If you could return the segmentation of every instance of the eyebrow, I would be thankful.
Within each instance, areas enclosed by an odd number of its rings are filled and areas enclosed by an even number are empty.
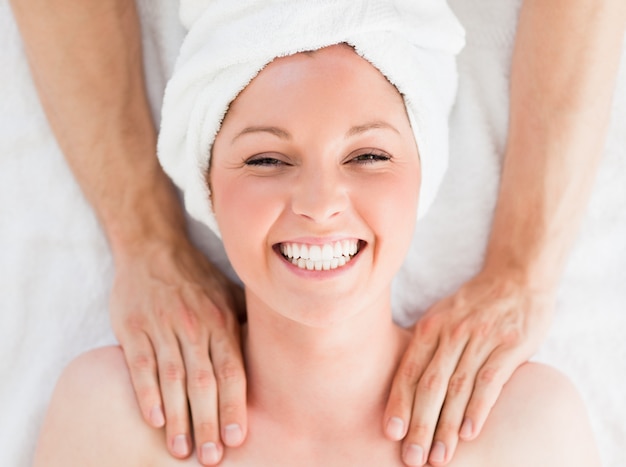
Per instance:
[[[347,132],[346,136],[349,137],[355,136],[371,130],[378,129],[388,129],[400,134],[399,130],[393,126],[386,122],[382,121],[374,121],[353,127]]]
[[[231,144],[233,143],[240,137],[247,134],[258,133],[268,133],[282,139],[289,140],[291,139],[291,135],[285,130],[278,127],[268,126],[250,126],[252,127],[247,127],[240,132],[231,140]]]
[[[285,140],[291,140],[292,137],[290,133],[284,129],[273,126],[251,126],[245,128],[234,137],[231,141],[231,145],[240,137],[247,134],[258,133],[268,133]],[[390,124],[383,121],[372,121],[361,125],[357,125],[350,128],[346,134],[346,138],[350,138],[375,129],[386,129],[394,131],[396,133],[400,134],[399,130],[398,130]]]

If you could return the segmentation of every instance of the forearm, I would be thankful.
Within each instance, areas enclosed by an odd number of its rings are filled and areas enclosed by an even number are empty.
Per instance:
[[[511,271],[533,288],[554,288],[560,276],[586,207],[603,150],[626,21],[626,4],[621,0],[599,1],[577,0],[526,0],[521,9],[511,74],[511,99],[509,132],[498,200],[485,261],[485,269]]]
[[[145,240],[147,235],[168,237],[184,234],[184,219],[173,188],[161,168],[156,157],[156,134],[146,97],[143,74],[140,29],[134,0],[93,0],[77,2],[72,0],[10,0],[22,35],[33,76],[44,110],[61,149],[85,195],[95,210],[115,254]]]

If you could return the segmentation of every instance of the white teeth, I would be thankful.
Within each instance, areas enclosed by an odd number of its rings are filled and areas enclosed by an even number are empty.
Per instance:
[[[338,258],[339,257],[343,255],[343,250],[341,242],[335,242],[333,252],[333,256]]]
[[[347,240],[343,240],[341,243],[342,249],[344,253],[350,254],[351,248],[350,242]]]
[[[334,247],[329,244],[324,244],[321,250],[321,256],[324,261],[331,261],[334,255]]]
[[[298,243],[284,243],[280,245],[280,251],[290,262],[300,268],[310,270],[331,270],[346,265],[358,251],[358,240],[353,239],[340,241],[319,245],[310,245]]]
[[[316,245],[313,245],[309,247],[309,258],[314,261],[320,261],[322,258],[322,250],[320,246]]]

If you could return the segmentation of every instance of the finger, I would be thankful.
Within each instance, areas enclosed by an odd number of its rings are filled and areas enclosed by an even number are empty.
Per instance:
[[[433,437],[442,406],[444,402],[450,378],[464,349],[464,343],[460,341],[454,345],[448,342],[442,342],[420,379],[417,385],[410,427],[403,444],[405,455],[404,461],[410,465],[422,465],[426,460],[431,450]],[[409,460],[416,462],[421,454],[423,462],[410,464]],[[409,453],[413,455],[415,459],[409,459]]]
[[[384,416],[384,433],[390,440],[397,441],[403,439],[406,435],[411,417],[417,384],[433,355],[436,348],[436,339],[430,346],[422,342],[421,336],[417,330],[401,361],[393,379]]]
[[[189,426],[189,418],[186,387],[186,373],[177,339],[173,334],[168,334],[167,337],[163,337],[161,342],[155,342],[158,364],[159,378],[165,414],[167,446],[172,455],[179,458],[186,458],[191,453],[191,440]]]
[[[193,432],[196,445],[198,459],[202,465],[215,465],[221,460],[223,453],[223,448],[220,441],[217,405],[217,387],[212,364],[209,358],[208,339],[206,339],[206,343],[202,345],[181,344],[187,375],[187,391],[193,426]]]
[[[472,339],[466,346],[456,368],[450,377],[444,402],[437,424],[433,440],[433,447],[430,452],[429,461],[433,466],[447,465],[453,457],[457,447],[459,438],[459,432],[463,429],[471,428],[471,420],[465,417],[466,409],[474,388],[474,383],[478,372],[485,362],[495,344],[479,339]]]
[[[222,439],[227,446],[235,447],[242,444],[247,434],[246,378],[239,342],[236,338],[229,333],[220,333],[212,336],[210,350],[217,382],[218,390],[219,415]]]
[[[152,346],[148,336],[141,332],[137,332],[128,334],[120,341],[130,373],[132,384],[144,419],[151,425],[156,428],[162,427],[165,423],[162,401],[158,384],[156,360]]]
[[[405,437],[407,432],[415,398],[415,393],[417,384],[428,364],[431,360],[437,347],[439,336],[439,326],[436,315],[423,316],[414,327],[412,338],[403,356],[394,376],[383,419],[385,435],[391,440],[398,441]]]
[[[497,400],[504,386],[514,372],[526,359],[519,352],[507,347],[499,347],[492,353],[478,372],[471,397],[467,406],[465,418],[469,421],[470,428],[462,430],[462,438],[468,440],[474,439],[479,435],[490,412]]]

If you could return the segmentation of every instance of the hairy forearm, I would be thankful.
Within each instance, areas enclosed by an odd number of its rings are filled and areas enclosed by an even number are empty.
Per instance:
[[[582,0],[526,0],[521,9],[511,74],[511,99],[509,133],[498,200],[485,262],[485,269],[511,271],[534,288],[554,288],[560,276],[586,207],[603,150],[626,21],[626,4],[621,0],[594,1]]]
[[[34,81],[51,127],[67,161],[87,198],[94,208],[116,254],[144,240],[147,235],[175,236],[184,232],[184,222],[180,206],[170,182],[161,169],[156,157],[156,134],[146,97],[142,65],[140,27],[134,0],[10,0],[24,42]]]

